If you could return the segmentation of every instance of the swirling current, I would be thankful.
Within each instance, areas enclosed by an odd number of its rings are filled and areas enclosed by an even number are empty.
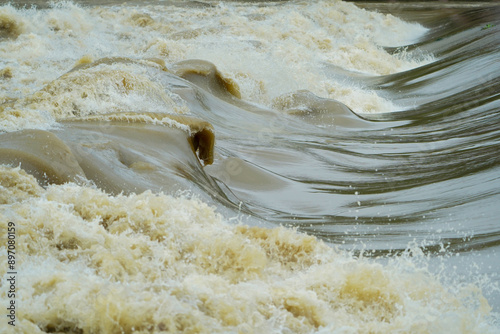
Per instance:
[[[500,308],[500,155],[500,7],[496,2],[194,1],[139,1],[31,2],[14,1],[0,6],[0,289],[4,314],[0,323],[1,332],[29,333],[497,333]],[[7,230],[15,225],[15,255],[10,257]],[[10,283],[14,258],[17,285]]]

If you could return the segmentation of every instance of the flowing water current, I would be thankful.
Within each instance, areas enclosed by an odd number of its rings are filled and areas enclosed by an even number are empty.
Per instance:
[[[14,1],[0,6],[0,288],[2,307],[1,333],[498,333],[500,326],[500,8],[496,2],[378,2],[357,3],[337,1],[214,2],[210,1],[102,1],[77,2]]]

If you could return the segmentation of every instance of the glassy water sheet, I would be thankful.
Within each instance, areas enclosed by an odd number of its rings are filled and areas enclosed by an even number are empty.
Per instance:
[[[432,63],[404,72],[376,78],[363,78],[365,83],[400,106],[403,112],[392,114],[388,119],[410,119],[410,126],[404,125],[405,133],[399,133],[398,142],[407,144],[404,154],[407,163],[403,162],[397,173],[405,170],[413,175],[403,182],[408,185],[409,179],[415,178],[411,192],[398,192],[397,199],[393,198],[390,202],[406,203],[408,198],[415,209],[415,219],[408,220],[406,235],[413,238],[432,254],[455,254],[455,260],[449,259],[449,266],[462,275],[467,272],[473,275],[489,274],[498,283],[498,248],[497,209],[499,177],[498,159],[493,157],[498,149],[499,109],[498,93],[500,88],[498,53],[498,24],[500,13],[498,6],[491,2],[462,2],[442,4],[429,2],[392,4],[382,3],[366,3],[362,6],[384,12],[391,12],[411,22],[419,22],[430,29],[417,43],[395,48],[385,48],[390,52],[408,51],[431,52],[436,58]],[[490,302],[498,309],[500,299],[497,291],[489,295]],[[414,200],[424,205],[421,209]],[[441,258],[437,257],[435,262],[440,264]]]
[[[498,285],[499,245],[499,117],[498,7],[493,4],[365,4],[366,11],[346,2],[119,2],[39,3],[37,9],[17,2],[0,7],[0,186],[2,263],[8,263],[8,228],[15,224],[15,296],[9,296],[8,266],[1,266],[1,292],[6,309],[14,300],[16,328],[27,333],[62,332],[315,333],[450,333],[496,333],[500,302]],[[371,10],[397,13],[409,22]],[[7,321],[0,322],[2,330],[14,329]]]

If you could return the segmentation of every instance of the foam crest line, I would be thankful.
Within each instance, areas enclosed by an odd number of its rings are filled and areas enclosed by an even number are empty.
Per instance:
[[[363,9],[348,1],[168,1],[120,2],[113,0],[47,3],[37,0],[38,7],[15,0],[0,7],[0,307],[14,306],[16,327],[0,319],[0,333],[171,333],[499,333],[500,298],[500,228],[497,220],[500,215],[500,115],[497,11],[464,4],[460,10],[411,2],[381,6],[427,26],[404,21],[392,15]],[[17,273],[14,297],[10,274],[15,269]]]
[[[183,189],[190,189],[190,184],[179,187],[179,178],[170,176],[182,169],[182,175],[202,173],[200,164],[195,156],[197,150],[201,160],[206,164],[213,162],[214,133],[209,123],[185,117],[175,117],[175,124],[182,120],[184,129],[170,126],[161,120],[167,119],[171,122],[172,118],[156,115],[129,115],[119,114],[95,119],[77,119],[63,122],[63,127],[51,132],[39,130],[24,130],[0,135],[1,140],[0,144],[1,162],[12,166],[20,165],[23,169],[36,176],[42,185],[92,181],[100,188],[112,193],[131,192],[141,192],[149,190],[174,192]],[[148,120],[157,120],[156,125],[148,124]]]
[[[177,331],[216,332],[254,330],[269,332],[335,332],[339,326],[357,331],[428,331],[444,327],[458,333],[467,333],[478,328],[488,333],[488,328],[477,321],[489,310],[485,300],[472,312],[427,273],[402,260],[386,267],[340,253],[311,237],[282,228],[268,229],[229,224],[211,208],[198,201],[147,192],[139,194],[112,196],[96,189],[70,184],[49,186],[46,190],[37,186],[33,177],[18,169],[0,167],[0,185],[7,188],[8,195],[1,198],[3,205],[9,203],[9,210],[2,212],[1,227],[8,220],[16,221],[18,228],[19,252],[22,256],[17,264],[24,279],[19,291],[30,304],[18,317],[20,328],[37,332],[64,331],[68,332]],[[478,292],[463,290],[464,296],[475,297]]]
[[[63,74],[83,56],[94,60],[106,57],[127,56],[160,58],[170,64],[189,59],[201,59],[212,62],[225,77],[238,85],[243,99],[271,107],[273,99],[283,94],[305,88],[320,97],[336,99],[348,105],[356,112],[372,113],[394,110],[390,102],[349,82],[339,82],[325,76],[321,68],[324,62],[351,70],[372,74],[389,74],[416,67],[430,60],[406,55],[391,55],[381,47],[390,45],[399,46],[415,40],[427,30],[419,25],[404,22],[392,16],[362,10],[350,3],[338,1],[316,1],[306,5],[294,2],[255,7],[252,3],[220,3],[201,7],[193,3],[167,2],[161,5],[149,4],[139,8],[116,5],[111,6],[82,7],[70,2],[62,2],[50,8],[35,9],[20,9],[7,5],[2,7],[3,18],[19,28],[3,45],[1,52],[4,67],[11,77],[8,85],[1,83],[6,92],[2,99],[16,98],[32,93]],[[31,81],[29,85],[22,84],[27,80]],[[19,59],[12,59],[15,53]],[[241,61],[242,53],[246,58]]]

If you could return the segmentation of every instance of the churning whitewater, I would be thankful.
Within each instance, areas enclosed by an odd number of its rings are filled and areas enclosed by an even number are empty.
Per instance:
[[[499,48],[500,7],[494,3],[458,4],[442,7],[420,4],[365,4],[365,9],[344,1],[221,2],[176,0],[135,2],[108,1],[11,3],[0,5],[0,293],[3,309],[0,332],[11,333],[497,333],[500,307],[499,258],[500,141]]]

